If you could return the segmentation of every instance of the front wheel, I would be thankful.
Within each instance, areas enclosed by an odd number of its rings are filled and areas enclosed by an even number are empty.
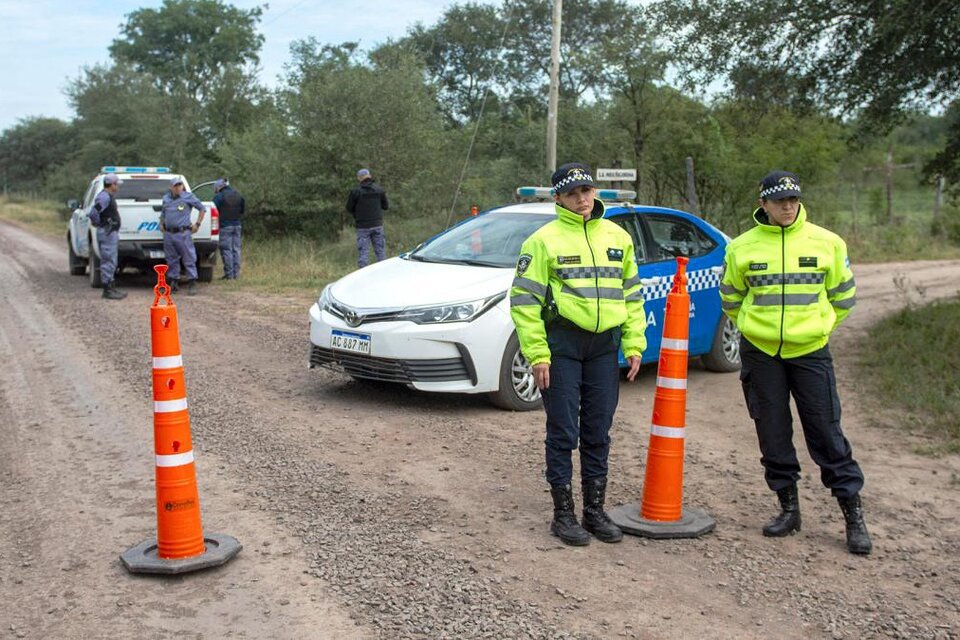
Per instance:
[[[707,369],[718,372],[729,372],[739,370],[741,365],[740,349],[739,348],[740,332],[730,318],[723,313],[716,329],[710,352],[701,356],[702,362]]]
[[[514,333],[508,341],[501,362],[498,391],[489,393],[488,397],[494,405],[505,410],[518,411],[529,411],[542,406],[540,391],[537,387],[534,378],[532,368],[520,350],[518,336]]]
[[[71,239],[68,236],[68,257],[69,271],[71,275],[80,276],[84,275],[87,267],[87,261],[77,255],[73,248]]]
[[[89,270],[90,285],[94,288],[102,288],[103,286],[100,267],[101,263],[100,259],[93,250],[91,245],[89,264],[90,272]]]

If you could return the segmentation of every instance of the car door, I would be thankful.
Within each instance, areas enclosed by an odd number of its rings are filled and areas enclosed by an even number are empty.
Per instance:
[[[90,221],[89,223],[88,213],[93,204],[94,199],[97,192],[97,181],[95,180],[90,184],[78,209],[74,210],[72,217],[73,228],[72,233],[75,243],[75,251],[79,256],[88,257],[90,254],[89,237]]]
[[[717,242],[702,231],[695,222],[679,212],[674,214],[666,210],[642,213],[638,218],[646,238],[650,260],[647,277],[654,283],[648,292],[649,307],[659,328],[657,332],[658,348],[662,327],[666,298],[672,286],[676,270],[676,256],[687,256],[690,261],[687,268],[690,299],[690,354],[699,354],[709,350],[716,327],[717,287],[722,266],[711,255],[718,246]]]
[[[614,209],[607,217],[627,231],[633,239],[638,270],[645,297],[648,288],[655,286],[660,281],[649,274],[647,244],[635,212],[629,208],[621,211]],[[644,307],[647,318],[647,327],[645,335],[647,343],[647,347],[642,356],[642,361],[646,363],[658,360],[661,336],[657,328],[658,324],[652,321],[655,315],[652,311],[650,304],[645,298]],[[626,362],[621,351],[620,358],[621,366],[625,366]],[[662,318],[663,308],[663,302],[661,301],[660,317]]]

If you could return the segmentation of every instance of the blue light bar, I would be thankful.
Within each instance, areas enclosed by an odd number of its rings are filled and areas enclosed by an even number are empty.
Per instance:
[[[609,200],[614,201],[630,201],[636,199],[636,192],[628,190],[604,189],[597,190],[597,198],[605,201]]]
[[[516,192],[517,196],[527,198],[548,198],[552,196],[553,192],[552,188],[542,187],[525,186],[517,188]]]
[[[119,166],[105,166],[101,168],[101,173],[169,173],[170,169],[166,167],[141,167]]]

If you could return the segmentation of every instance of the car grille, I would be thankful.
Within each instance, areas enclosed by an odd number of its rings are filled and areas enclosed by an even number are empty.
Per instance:
[[[397,383],[455,381],[472,379],[463,357],[436,359],[405,360],[376,357],[324,348],[312,344],[310,355],[310,367],[320,366],[337,370],[342,370],[354,377]]]

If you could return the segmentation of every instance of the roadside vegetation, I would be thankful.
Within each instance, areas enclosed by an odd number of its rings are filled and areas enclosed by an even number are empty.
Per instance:
[[[932,435],[937,443],[928,448],[930,453],[960,453],[960,378],[957,374],[960,369],[960,298],[920,306],[912,305],[881,320],[870,330],[865,352],[861,356],[860,367],[874,394],[883,407],[892,409],[907,421],[904,427],[922,430]]]

